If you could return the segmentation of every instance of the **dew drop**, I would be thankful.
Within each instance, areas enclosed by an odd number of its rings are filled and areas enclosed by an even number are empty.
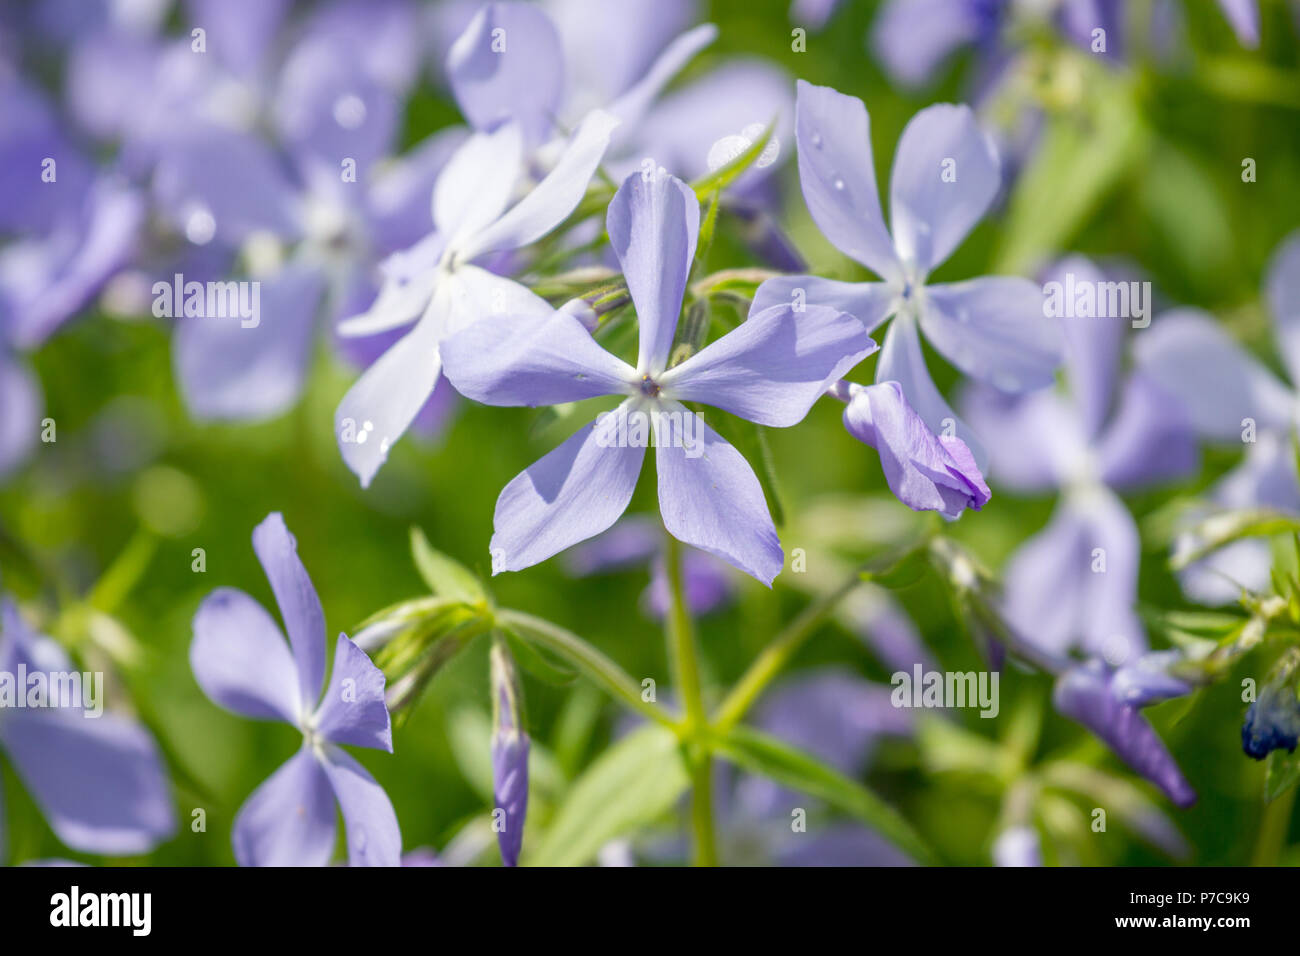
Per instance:
[[[833,188],[838,191],[843,191],[845,188],[845,183],[843,179],[837,176],[833,181]]]
[[[367,111],[364,101],[355,94],[348,94],[340,97],[333,105],[333,116],[337,124],[345,129],[354,130],[358,128],[365,122]]]
[[[184,229],[187,240],[196,245],[206,245],[215,237],[216,224],[214,216],[206,206],[195,205],[186,217]]]
[[[820,133],[814,132],[811,139],[812,145],[816,148],[821,149],[823,145],[823,139]]]

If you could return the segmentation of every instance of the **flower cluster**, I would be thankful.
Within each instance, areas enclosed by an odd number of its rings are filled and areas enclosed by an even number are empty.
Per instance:
[[[1143,213],[1164,209],[1161,232],[1196,266],[1203,246],[1182,233],[1176,192],[1199,172],[1143,113],[1136,63],[1175,68],[1185,26],[1173,16],[1149,20],[1117,3],[887,0],[873,13],[868,56],[910,96],[971,50],[970,104],[930,103],[904,118],[846,76],[833,87],[712,48],[723,29],[698,22],[690,0],[455,2],[426,8],[412,0],[25,5],[0,14],[0,748],[54,838],[86,855],[145,855],[177,831],[175,789],[207,799],[213,764],[238,762],[240,733],[274,748],[279,731],[232,722],[231,738],[197,737],[192,704],[154,709],[143,688],[162,671],[216,706],[253,721],[290,724],[297,751],[241,788],[219,855],[244,866],[506,865],[681,860],[683,841],[652,826],[671,818],[687,793],[696,862],[907,863],[971,858],[934,850],[946,827],[914,823],[866,784],[868,774],[891,772],[878,752],[904,747],[929,784],[979,778],[999,808],[977,840],[979,858],[1002,865],[1080,860],[1076,809],[1062,793],[1110,807],[1127,829],[1173,857],[1187,845],[1164,812],[1205,794],[1209,773],[1179,762],[1181,732],[1165,719],[1243,678],[1240,741],[1275,797],[1300,779],[1300,232],[1281,238],[1263,271],[1263,304],[1228,317],[1182,303],[1198,287],[1197,267],[1153,290],[1142,265],[1105,252],[1116,229],[1083,230],[1147,154],[1169,159],[1172,185],[1140,180]],[[558,620],[581,620],[580,631],[628,632],[649,622],[588,612],[560,588],[620,593],[616,572],[646,567],[651,581],[640,597],[665,632],[665,676],[636,676]],[[488,806],[435,850],[402,846],[431,827],[433,798],[411,806],[403,768],[438,749]],[[384,606],[338,636],[331,656],[322,594],[335,621],[378,604],[403,582],[385,563],[395,516],[439,528],[438,540],[466,546],[465,564],[411,530],[411,556],[425,592]],[[175,543],[233,527],[251,539],[279,618],[245,590],[246,546],[190,549],[190,573],[210,573],[217,587],[146,574]],[[103,571],[65,531],[91,514],[114,534],[123,515],[73,498],[128,486],[138,532]],[[824,625],[858,636],[870,660],[780,674]],[[924,577],[948,596],[973,649],[928,642],[936,611],[913,585]],[[848,16],[834,0],[796,2],[791,48],[800,75],[827,74],[797,58],[811,29]],[[1209,11],[1220,41],[1262,46],[1260,11],[1239,1]],[[621,724],[580,691],[529,715],[532,684],[565,688],[581,678],[632,712]],[[55,700],[41,682],[107,675],[109,701]],[[1039,753],[1047,722],[1096,735],[1096,753]],[[885,207],[874,161],[871,124],[897,132]],[[1224,95],[1258,87],[1267,72],[1215,73]],[[1279,363],[1247,350],[1251,329],[1271,323]],[[123,408],[99,395],[84,411],[69,396],[113,381]],[[444,691],[450,661],[475,704]],[[76,364],[88,349],[104,349],[92,375]],[[980,719],[946,720],[980,700]],[[445,455],[410,439],[447,439]]]

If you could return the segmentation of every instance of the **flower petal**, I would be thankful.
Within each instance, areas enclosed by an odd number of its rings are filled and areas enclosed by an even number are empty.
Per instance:
[[[629,404],[624,405],[586,426],[510,481],[497,500],[494,516],[494,534],[490,545],[494,574],[527,568],[609,528],[625,511],[634,490],[644,457],[644,445],[619,439],[619,431],[626,428]]]
[[[419,318],[428,308],[440,279],[438,264],[445,248],[445,237],[434,231],[418,241],[412,247],[391,254],[378,265],[383,278],[378,294],[365,312],[343,319],[337,326],[337,334],[346,337],[371,335],[401,327]]]
[[[718,35],[718,27],[707,23],[695,27],[674,38],[635,82],[608,105],[607,110],[619,120],[625,130],[633,130],[650,108],[651,104],[667,84],[676,76],[697,53],[712,43]],[[662,10],[655,10],[650,14],[656,19],[662,18]]]
[[[437,232],[441,234],[449,247],[460,249],[473,237],[498,219],[506,208],[523,167],[523,140],[519,127],[511,122],[493,131],[474,133],[452,154],[435,183],[432,199],[432,215]]]
[[[900,267],[894,245],[884,223],[872,159],[868,114],[862,100],[799,80],[797,86],[796,109],[796,136],[801,187],[808,208],[819,229],[838,249],[888,281],[900,277]]]
[[[1065,345],[1064,356],[1070,395],[1079,412],[1087,441],[1091,441],[1097,436],[1111,411],[1115,399],[1128,318],[1108,316],[1072,316],[1059,319]],[[1052,291],[1052,282],[1058,283],[1062,298],[1068,288],[1100,290],[1109,277],[1089,260],[1077,255],[1064,258],[1045,276],[1044,297]]]
[[[281,514],[275,511],[253,530],[253,547],[270,583],[280,609],[298,671],[298,681],[305,712],[313,710],[320,696],[324,679],[325,657],[325,629],[323,613],[319,599],[310,578],[297,553],[297,542],[286,526]]]
[[[39,434],[42,400],[39,384],[29,368],[0,353],[0,478],[16,468],[26,459],[35,445]]]
[[[560,104],[564,81],[564,58],[559,35],[549,16],[541,8],[528,3],[494,2],[480,9],[446,55],[446,72],[460,110],[476,129],[488,131],[505,122],[516,122],[534,147],[548,139]]]
[[[1042,296],[1037,284],[1025,279],[1009,277],[985,277],[960,283],[929,286],[924,290],[925,302],[920,311],[920,326],[937,351],[963,372],[1009,393],[1044,388],[1054,382],[1054,373],[1062,359],[1061,333],[1057,321],[1043,315]]]
[[[218,588],[204,599],[194,617],[190,661],[195,678],[206,695],[221,707],[238,714],[259,719],[279,719],[296,726],[304,712],[299,697],[297,668],[284,637],[267,611],[246,593],[232,588]]]
[[[1281,243],[1271,259],[1266,278],[1266,293],[1282,358],[1293,382],[1300,382],[1300,231],[1293,234]]]
[[[1133,769],[1156,785],[1178,806],[1187,807],[1195,803],[1196,795],[1159,737],[1135,706],[1124,704],[1112,694],[1106,668],[1097,660],[1068,669],[1058,680],[1054,692],[1054,702],[1060,712],[1090,729]]]
[[[462,395],[488,405],[525,406],[553,405],[624,391],[637,380],[636,371],[600,346],[582,324],[570,314],[557,311],[546,317],[511,315],[481,319],[443,342],[441,352],[446,376]]]
[[[530,748],[530,737],[514,727],[492,733],[491,758],[493,770],[493,799],[495,808],[502,811],[503,818],[498,835],[498,842],[504,866],[511,867],[517,866],[522,843],[528,800],[528,760]]]
[[[173,359],[179,389],[192,416],[200,420],[263,420],[281,414],[294,405],[301,394],[314,343],[315,319],[324,290],[324,274],[315,268],[291,265],[271,280],[259,283],[256,315],[179,317],[173,341]]]
[[[858,319],[825,306],[809,306],[799,313],[787,303],[750,316],[745,322],[659,378],[664,394],[678,400],[703,402],[760,424],[785,428],[801,421],[828,386],[877,349]]]
[[[933,510],[955,519],[967,507],[979,510],[990,498],[988,487],[965,446],[956,438],[943,439],[933,433],[907,403],[897,382],[885,382],[859,390],[850,401],[843,414],[845,426],[855,437],[877,449],[887,482],[897,498],[914,510]]]
[[[977,41],[985,27],[985,19],[991,15],[983,13],[983,8],[994,6],[972,3],[967,0],[888,0],[880,9],[871,30],[869,44],[877,60],[896,83],[908,87],[919,87],[929,80],[943,61],[959,47]]]
[[[297,753],[257,788],[239,810],[232,827],[232,841],[236,860],[240,866],[324,866],[329,862],[335,843],[337,813],[334,793],[321,763],[309,746],[304,745]]]
[[[236,246],[254,232],[267,231],[288,239],[300,235],[300,225],[294,205],[299,193],[271,149],[250,134],[210,124],[196,124],[179,132],[163,151],[152,180],[155,201],[180,234],[194,235],[196,216],[204,221],[203,231],[224,244]]]
[[[863,324],[869,334],[888,318],[895,305],[896,293],[887,284],[878,282],[847,282],[825,279],[814,276],[801,275],[797,276],[782,276],[764,281],[757,290],[749,311],[751,317],[774,306],[790,306],[801,308],[812,305],[829,307],[839,312],[847,313]]]
[[[638,172],[627,176],[612,201],[607,212],[607,227],[611,243],[620,262],[638,317],[640,337],[637,373],[657,374],[665,368],[681,309],[686,283],[695,253],[699,227],[699,204],[692,190],[674,176],[654,170],[648,176]]]
[[[986,212],[1001,186],[1000,164],[993,144],[980,128],[970,107],[938,104],[919,111],[908,124],[899,140],[892,171],[890,204],[892,232],[899,256],[926,274],[945,261]]]
[[[136,722],[109,712],[92,719],[78,710],[12,710],[0,724],[0,744],[60,840],[78,851],[118,856],[148,852],[175,831],[176,821],[163,764],[152,737]]]
[[[1187,408],[1194,428],[1208,437],[1227,442],[1240,440],[1244,419],[1253,418],[1261,428],[1288,428],[1292,398],[1287,388],[1260,363],[1244,351],[1211,316],[1197,309],[1176,309],[1156,317],[1151,327],[1136,338],[1134,350],[1140,369]],[[1207,381],[1214,383],[1214,388],[1206,388]]]
[[[670,414],[692,417],[694,441],[688,444],[664,433],[662,419],[654,419],[660,510],[666,529],[679,540],[722,559],[769,586],[784,564],[784,555],[758,479],[742,455],[707,426],[701,417],[676,403],[664,403]]]
[[[1260,29],[1258,0],[1218,0],[1219,5],[1242,46],[1253,49],[1258,47],[1260,38]]]
[[[385,791],[361,764],[338,747],[330,746],[325,749],[321,765],[343,814],[350,866],[399,866],[401,861],[401,834],[395,811]]]
[[[467,259],[474,259],[488,252],[519,248],[530,244],[553,230],[570,215],[582,199],[608,145],[611,133],[618,124],[616,117],[596,109],[584,118],[550,172],[510,209],[467,241],[461,253]]]
[[[1115,416],[1100,441],[1097,451],[1098,464],[1104,483],[1118,490],[1127,490],[1154,483],[1176,479],[1195,472],[1199,460],[1191,420],[1176,399],[1140,372],[1129,379],[1120,398]]]
[[[330,683],[315,715],[315,727],[320,736],[335,743],[367,747],[392,752],[391,725],[385,698],[385,676],[362,650],[345,635],[339,634]]]
[[[877,383],[893,381],[900,385],[907,403],[919,414],[929,429],[937,434],[955,435],[969,448],[980,471],[987,470],[988,459],[982,444],[975,436],[971,429],[951,408],[935,386],[926,366],[914,320],[908,316],[900,315],[894,319],[886,334],[877,364],[875,379]]]
[[[1140,551],[1136,525],[1120,500],[1103,488],[1098,488],[1063,501],[1044,530],[1027,540],[1010,558],[1004,576],[1006,618],[1027,640],[1046,651],[1059,654],[1073,648],[1104,656],[1114,666],[1137,659],[1147,646],[1135,609]]]
[[[432,393],[441,372],[439,346],[450,305],[450,293],[443,283],[435,289],[428,309],[420,321],[364,372],[343,397],[335,414],[335,432],[344,461],[359,478],[363,487],[367,487],[387,458],[391,447],[404,433]]]
[[[1053,390],[1044,390],[1020,396],[1011,396],[986,385],[972,383],[962,394],[961,407],[970,426],[980,435],[989,455],[989,473],[998,484],[1022,493],[1041,493],[1067,483],[1075,470],[1087,457],[1087,440],[1077,416],[1065,397]]]

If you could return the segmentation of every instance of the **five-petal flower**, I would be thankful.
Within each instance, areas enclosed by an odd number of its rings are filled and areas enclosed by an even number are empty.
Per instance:
[[[925,365],[918,327],[940,353],[966,374],[1012,393],[1050,386],[1061,359],[1059,332],[1043,315],[1041,292],[1031,280],[1014,277],[985,277],[952,284],[926,285],[927,276],[947,259],[990,206],[1000,187],[998,155],[967,107],[939,103],[920,112],[909,122],[898,144],[891,182],[892,235],[884,223],[871,158],[868,112],[861,100],[800,80],[796,104],[796,136],[801,185],[809,209],[820,230],[842,252],[881,276],[884,282],[842,282],[810,276],[788,276],[765,281],[754,298],[751,315],[782,303],[826,304],[860,318],[869,333],[893,315],[877,364],[876,382],[898,381],[908,402],[933,432],[957,433],[982,469],[985,459],[981,445],[940,394]]]
[[[617,119],[595,110],[583,120],[552,170],[524,197],[510,206],[523,167],[525,138],[517,125],[510,122],[488,133],[475,133],[451,157],[437,179],[432,198],[434,231],[408,250],[393,255],[383,262],[384,280],[379,295],[366,313],[343,322],[338,330],[344,335],[367,335],[394,330],[415,322],[414,326],[363,373],[342,400],[335,414],[336,433],[344,460],[367,487],[386,458],[391,445],[404,433],[438,384],[442,366],[439,347],[444,339],[477,319],[494,314],[544,316],[552,311],[545,301],[520,284],[473,263],[483,257],[528,245],[553,230],[579,203],[607,145]]]
[[[526,568],[610,527],[629,504],[650,439],[656,447],[660,511],[667,530],[681,541],[714,554],[769,585],[783,565],[783,553],[757,477],[743,457],[682,402],[703,402],[763,425],[785,427],[798,423],[829,384],[875,349],[859,321],[830,307],[810,306],[798,313],[787,302],[750,315],[739,327],[672,368],[669,359],[699,229],[699,203],[688,186],[661,170],[649,175],[634,173],[625,180],[608,208],[607,227],[641,325],[636,368],[604,350],[575,317],[559,311],[540,323],[532,315],[506,315],[477,322],[443,344],[445,374],[461,394],[486,404],[537,406],[608,395],[626,396],[619,408],[598,418],[515,478],[497,499],[492,544],[493,572]]]
[[[288,646],[271,616],[245,592],[231,588],[218,588],[203,601],[195,616],[190,658],[194,675],[208,697],[227,710],[256,719],[281,720],[302,730],[303,747],[252,794],[236,816],[232,836],[236,860],[242,865],[326,865],[335,847],[336,803],[344,815],[350,864],[398,866],[402,842],[393,806],[379,784],[340,744],[392,751],[390,720],[384,696],[385,676],[346,635],[339,635],[330,682],[324,693],[326,638],[322,606],[281,515],[273,512],[253,531],[253,547],[268,577],[288,633]]]

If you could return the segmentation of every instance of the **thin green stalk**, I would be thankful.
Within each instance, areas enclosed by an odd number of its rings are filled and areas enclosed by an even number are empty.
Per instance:
[[[677,731],[679,725],[671,711],[642,699],[639,684],[613,661],[582,638],[544,619],[517,610],[498,610],[497,617],[502,624],[524,632],[536,643],[546,648],[570,663],[618,701],[643,716]]]
[[[1297,788],[1293,786],[1265,806],[1251,862],[1255,866],[1276,866],[1286,844]]]
[[[692,791],[691,812],[695,866],[717,866],[717,857],[712,798],[712,758],[708,746],[708,726],[701,685],[691,615],[686,601],[681,546],[671,535],[667,535],[666,560],[671,602],[667,622],[666,637],[676,685],[682,700],[685,715],[681,731],[691,770]]]
[[[724,735],[740,721],[770,683],[783,669],[839,601],[862,581],[857,571],[833,590],[819,597],[807,605],[800,613],[760,654],[742,676],[716,711],[712,722],[715,734]]]

